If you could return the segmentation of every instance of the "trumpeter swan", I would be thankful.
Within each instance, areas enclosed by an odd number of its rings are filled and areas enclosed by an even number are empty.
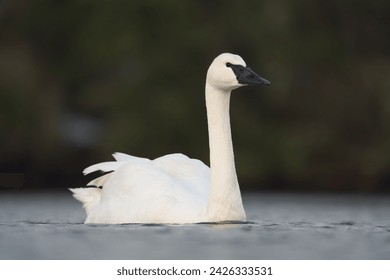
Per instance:
[[[210,168],[200,161],[195,159],[191,159],[182,154],[171,154],[152,160],[141,158],[119,153],[113,155],[116,161],[99,163],[84,169],[84,175],[95,171],[110,172],[92,181],[87,185],[96,187],[70,189],[74,197],[81,202],[86,211],[87,217],[85,223],[102,223],[109,224],[132,223],[184,223],[238,221],[245,221],[246,217],[236,173],[230,127],[229,107],[231,91],[245,85],[269,85],[270,82],[260,77],[249,68],[240,56],[227,53],[223,53],[214,59],[207,72],[205,91],[208,123],[210,156]]]

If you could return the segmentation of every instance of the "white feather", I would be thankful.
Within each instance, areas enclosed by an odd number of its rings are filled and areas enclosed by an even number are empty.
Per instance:
[[[103,187],[107,180],[111,177],[111,173],[107,173],[109,174],[105,174],[89,182],[87,185],[88,186]]]
[[[99,188],[69,188],[69,190],[73,193],[73,197],[82,203],[87,215],[89,215],[98,204],[100,200],[101,194],[101,189]]]
[[[127,161],[140,162],[144,162],[149,161],[149,159],[138,157],[133,156],[123,153],[117,152],[113,154],[113,158],[114,157],[116,161]]]
[[[108,172],[116,170],[119,167],[124,164],[126,163],[124,162],[111,161],[109,162],[104,162],[92,165],[88,167],[83,170],[83,174],[86,175],[97,171],[104,172]]]

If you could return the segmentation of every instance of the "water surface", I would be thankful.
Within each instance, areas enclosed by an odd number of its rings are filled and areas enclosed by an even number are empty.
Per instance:
[[[0,192],[0,259],[390,259],[390,196],[368,195],[281,194],[248,193],[243,196],[249,223],[239,224],[150,225],[138,224],[114,225],[83,225],[85,214],[79,203],[73,200],[70,193],[64,192],[29,193],[19,192]]]

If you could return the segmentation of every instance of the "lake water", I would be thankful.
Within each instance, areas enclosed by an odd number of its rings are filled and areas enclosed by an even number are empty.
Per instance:
[[[370,195],[290,194],[247,193],[243,197],[249,223],[242,224],[151,225],[130,224],[124,225],[83,225],[85,214],[79,203],[74,201],[70,193],[66,192],[27,193],[23,192],[0,192],[0,259],[390,259],[390,196]]]

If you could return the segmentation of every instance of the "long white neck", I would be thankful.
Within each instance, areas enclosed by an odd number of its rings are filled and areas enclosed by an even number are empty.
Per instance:
[[[207,211],[207,217],[209,222],[228,221],[241,221],[245,220],[245,212],[243,206],[235,167],[233,147],[231,133],[229,109],[231,91],[224,91],[217,89],[206,83],[206,100],[208,124],[210,155],[211,181],[211,186]]]

